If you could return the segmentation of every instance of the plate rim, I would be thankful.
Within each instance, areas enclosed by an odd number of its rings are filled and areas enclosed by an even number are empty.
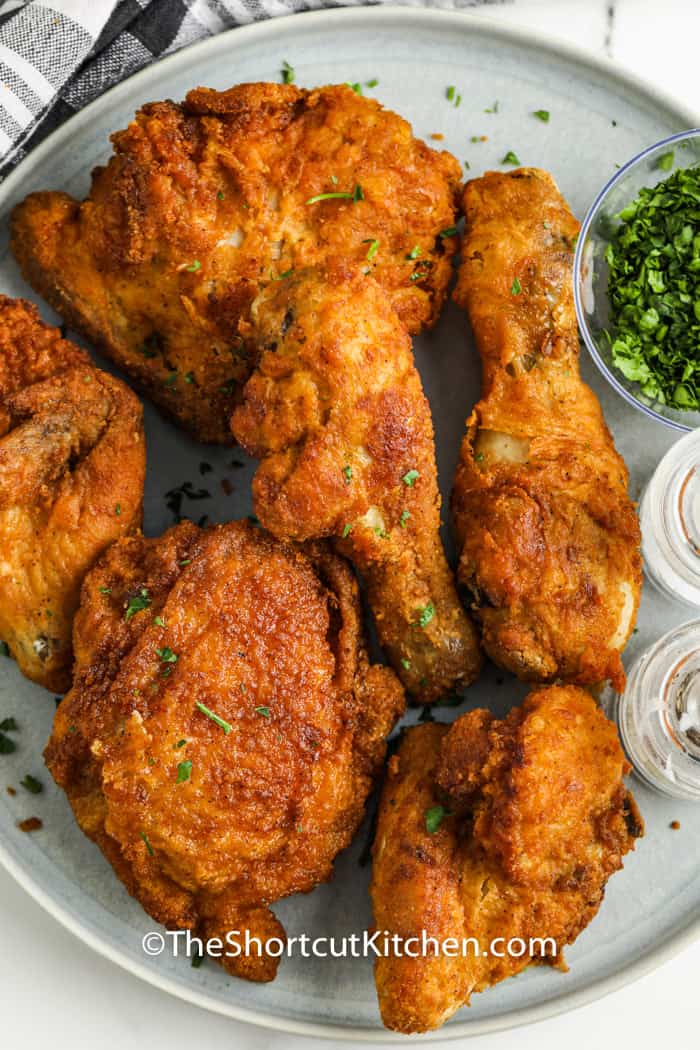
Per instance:
[[[232,32],[243,44],[247,38],[275,37],[291,19],[310,28],[337,23],[351,25],[371,21],[399,27],[409,21],[427,26],[437,21],[508,43],[540,49],[619,82],[655,105],[664,107],[692,127],[700,125],[700,115],[677,98],[607,58],[592,53],[583,48],[518,25],[504,24],[480,13],[393,5],[389,6],[361,6],[294,13],[228,29],[148,65],[99,96],[57,128],[23,158],[0,185],[0,218],[4,218],[7,203],[30,170],[40,165],[50,153],[91,122],[95,113],[109,106],[109,102],[147,82],[165,68],[170,72],[189,67],[193,59],[207,54],[214,58],[224,51]],[[29,865],[18,859],[11,847],[0,840],[0,864],[45,911],[91,949],[134,976],[182,1000],[206,1010],[270,1030],[318,1038],[330,1038],[346,1041],[388,1043],[405,1041],[406,1037],[388,1030],[279,1017],[263,1010],[226,1002],[147,967],[91,930],[71,909],[57,900],[34,879]],[[527,1025],[587,1005],[638,979],[674,957],[700,937],[700,911],[693,918],[615,973],[591,982],[577,991],[565,992],[539,1004],[522,1007],[487,1019],[457,1021],[422,1037],[424,1042],[462,1039]]]

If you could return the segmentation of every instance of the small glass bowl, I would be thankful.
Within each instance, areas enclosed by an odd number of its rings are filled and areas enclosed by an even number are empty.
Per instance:
[[[632,202],[643,187],[652,187],[666,179],[676,170],[700,163],[700,129],[693,129],[669,137],[647,148],[620,168],[599,194],[587,214],[578,239],[574,263],[574,296],[579,327],[592,358],[607,380],[625,400],[650,417],[680,431],[688,431],[700,427],[700,411],[684,411],[664,405],[644,394],[637,383],[628,379],[613,366],[610,345],[604,331],[610,330],[608,287],[608,267],[605,254],[613,232],[620,222],[617,217],[621,210]],[[659,158],[673,151],[673,163],[663,170],[658,167]]]

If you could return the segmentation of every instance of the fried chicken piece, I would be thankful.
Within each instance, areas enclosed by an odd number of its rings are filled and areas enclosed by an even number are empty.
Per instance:
[[[640,532],[634,506],[627,494],[628,472],[614,445],[595,395],[580,378],[572,282],[573,246],[579,227],[549,174],[537,169],[521,169],[508,174],[490,172],[465,188],[466,235],[455,300],[467,309],[484,369],[482,397],[469,418],[454,485],[452,507],[461,556],[458,577],[471,595],[485,650],[494,661],[526,680],[592,684],[609,678],[618,690],[625,684],[620,654],[634,627],[641,586]]]
[[[386,290],[398,314],[413,333],[434,322],[444,299],[456,240],[439,235],[454,225],[461,166],[448,152],[437,153],[414,138],[409,123],[344,85],[307,91],[290,84],[243,84],[223,92],[200,88],[190,91],[183,103],[161,102],[145,105],[126,129],[111,136],[115,151],[107,166],[95,170],[90,195],[81,204],[62,192],[33,193],[14,210],[12,248],[28,281],[74,326],[125,369],[163,410],[203,441],[231,442],[228,421],[238,392],[250,373],[255,353],[237,330],[262,286],[288,271],[342,259],[365,263]],[[369,262],[366,257],[373,241],[379,245]]]
[[[121,880],[155,920],[209,939],[247,930],[264,941],[285,932],[268,905],[292,893],[308,891],[331,876],[333,859],[350,841],[363,816],[365,800],[385,754],[385,739],[404,707],[402,688],[390,669],[369,665],[364,647],[357,585],[349,566],[321,543],[297,550],[242,522],[204,530],[183,522],[158,539],[130,538],[113,545],[85,582],[75,626],[76,672],[73,688],[58,708],[45,760],[58,784],[65,789],[81,829],[100,846]],[[279,959],[253,952],[220,960],[228,972],[257,982],[273,979]]]
[[[390,764],[379,811],[371,892],[377,929],[398,935],[400,946],[409,937],[456,938],[455,943],[415,958],[393,951],[375,961],[375,976],[382,1019],[387,1027],[407,1033],[436,1029],[476,993],[540,961],[564,970],[563,947],[574,941],[599,910],[608,877],[622,866],[621,859],[644,829],[640,815],[621,777],[629,771],[613,724],[608,721],[587,692],[574,686],[539,688],[501,722],[482,709],[466,713],[451,726],[429,723],[409,730]],[[506,951],[512,937],[525,942],[525,954],[519,957]]]
[[[140,526],[145,468],[145,449],[140,402],[123,383],[94,367],[84,351],[62,337],[59,331],[44,324],[32,303],[0,296],[0,573],[0,633],[25,676],[55,692],[64,692],[70,685],[72,657],[71,632],[83,577],[107,546]]]
[[[381,644],[406,687],[425,703],[475,679],[481,659],[475,628],[463,612],[439,537],[440,506],[430,409],[414,364],[409,336],[377,281],[348,267],[323,272],[309,271],[271,285],[256,299],[252,309],[253,338],[263,350],[259,365],[243,391],[243,401],[231,417],[234,435],[247,452],[263,460],[253,481],[254,510],[265,527],[280,538],[298,540],[333,536],[336,547],[350,558],[364,577]]]

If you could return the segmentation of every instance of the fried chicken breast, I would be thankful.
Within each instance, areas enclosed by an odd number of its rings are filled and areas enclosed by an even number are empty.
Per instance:
[[[382,797],[374,849],[372,896],[376,927],[405,939],[425,934],[441,942],[455,937],[458,954],[439,951],[412,958],[394,951],[375,961],[375,976],[381,1013],[385,1026],[408,1034],[438,1028],[476,993],[538,961],[564,969],[563,947],[573,942],[599,910],[608,877],[622,866],[622,858],[644,829],[636,806],[621,777],[629,771],[613,724],[607,720],[588,693],[574,686],[551,686],[534,691],[502,721],[482,709],[463,714],[451,727],[436,723],[409,729],[391,762]],[[520,938],[527,946],[524,956],[506,953],[510,938]],[[462,938],[473,938],[462,954]]]
[[[572,287],[573,246],[579,227],[549,174],[534,168],[505,174],[492,172],[467,184],[463,200],[467,226],[455,300],[467,310],[482,361],[483,395],[469,418],[453,491],[452,508],[460,552],[459,579],[468,592],[481,629],[483,646],[494,661],[526,680],[592,684],[609,678],[619,691],[625,682],[620,653],[633,630],[641,589],[640,533],[635,509],[628,495],[628,473],[608,431],[597,398],[579,376],[579,348]]]
[[[61,192],[33,193],[14,210],[11,246],[27,280],[74,326],[125,369],[162,409],[202,441],[227,443],[232,439],[228,422],[238,392],[250,373],[256,350],[244,341],[238,327],[261,288],[288,271],[345,259],[364,263],[384,288],[398,314],[412,333],[435,321],[446,293],[455,239],[441,234],[454,224],[461,166],[449,153],[437,153],[413,137],[409,123],[344,85],[308,91],[289,84],[243,84],[223,92],[197,87],[183,101],[146,104],[127,128],[113,135],[114,155],[106,166],[95,170],[89,197],[82,203]],[[370,261],[368,244],[379,245]]]
[[[468,684],[479,673],[480,653],[475,628],[462,610],[439,537],[440,508],[431,413],[414,364],[409,335],[380,285],[370,276],[348,266],[325,271],[306,271],[269,286],[252,306],[253,338],[262,349],[259,365],[243,391],[243,400],[231,419],[235,437],[249,453],[263,459],[253,482],[255,512],[265,527],[280,538],[299,540],[332,536],[337,548],[350,558],[364,577],[381,644],[406,687],[424,702],[435,700],[452,688]]]
[[[0,295],[0,575],[0,634],[25,676],[57,693],[69,688],[72,662],[71,630],[83,578],[107,545],[140,527],[145,466],[145,449],[140,402],[123,383],[93,366],[86,353],[42,322],[34,305]]]
[[[130,538],[113,545],[85,582],[75,628],[76,671],[73,688],[60,705],[44,758],[58,784],[65,789],[81,829],[98,844],[127,888],[153,918],[171,928],[188,929],[204,939],[249,931],[263,941],[285,932],[268,905],[292,893],[305,892],[331,876],[333,859],[350,841],[363,816],[365,800],[385,754],[385,738],[404,709],[403,692],[392,671],[367,663],[356,582],[348,565],[321,543],[301,550],[278,542],[246,523],[234,523],[205,530],[183,522],[158,539]],[[230,973],[259,982],[273,979],[279,959],[254,953],[220,960]]]

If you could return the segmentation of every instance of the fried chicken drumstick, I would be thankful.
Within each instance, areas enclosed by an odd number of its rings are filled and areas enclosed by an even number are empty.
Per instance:
[[[565,969],[562,950],[581,933],[599,910],[608,877],[622,866],[622,858],[643,830],[641,819],[621,777],[629,771],[615,730],[586,691],[574,686],[553,686],[532,691],[522,705],[499,722],[487,710],[473,710],[449,726],[433,722],[408,730],[397,754],[391,758],[382,797],[374,849],[372,896],[376,927],[402,938],[432,936],[439,942],[456,937],[459,954],[428,953],[418,958],[388,954],[375,960],[375,976],[381,1013],[385,1026],[408,1034],[436,1029],[477,993],[538,961]],[[520,938],[534,954],[507,954],[505,947],[511,938]],[[480,950],[461,953],[462,938],[474,938]],[[533,938],[552,939],[540,948]]]
[[[121,880],[153,918],[171,928],[186,928],[204,939],[249,931],[264,942],[285,932],[268,905],[292,893],[308,891],[331,876],[333,859],[350,841],[363,817],[365,800],[385,755],[385,738],[404,709],[403,693],[393,671],[367,663],[356,582],[348,564],[320,543],[301,550],[279,542],[247,524],[236,522],[203,531],[184,522],[158,539],[132,538],[115,543],[85,581],[75,627],[76,671],[73,688],[60,705],[44,758],[58,784],[65,789],[81,829],[100,846]],[[231,974],[261,982],[273,979],[279,959],[254,952],[220,960]]]
[[[425,703],[475,679],[481,664],[476,631],[462,610],[439,537],[440,513],[431,415],[414,362],[408,333],[379,284],[363,272],[341,269],[295,275],[269,286],[253,304],[252,326],[263,355],[232,418],[233,433],[245,450],[263,460],[253,481],[254,510],[265,527],[278,537],[297,541],[330,536],[364,576],[381,644],[407,688]]]
[[[0,573],[0,634],[25,676],[55,692],[64,692],[70,684],[72,658],[71,631],[83,578],[108,544],[140,527],[145,466],[145,449],[140,402],[123,383],[94,367],[85,352],[62,337],[59,331],[44,324],[32,303],[0,296]]]
[[[180,104],[168,101],[145,105],[126,129],[113,135],[114,154],[107,165],[94,171],[91,191],[84,203],[58,192],[33,193],[14,210],[11,245],[26,278],[64,318],[129,373],[162,409],[202,441],[230,443],[229,417],[241,387],[251,371],[257,349],[242,339],[238,322],[247,320],[251,302],[266,284],[288,271],[345,259],[369,267],[411,333],[435,322],[445,296],[455,241],[449,234],[455,218],[461,166],[448,152],[437,153],[413,137],[409,123],[344,85],[308,91],[289,84],[243,84],[223,92],[197,87]]]
[[[458,577],[470,594],[485,650],[493,660],[526,680],[591,684],[610,678],[618,690],[625,682],[620,654],[634,626],[641,585],[640,534],[634,507],[627,493],[628,472],[615,448],[595,395],[580,378],[572,282],[573,245],[579,227],[548,173],[535,169],[521,169],[508,174],[490,173],[467,184],[464,194],[466,232],[455,300],[467,310],[484,369],[482,396],[468,420],[453,492],[452,508],[461,556]]]

